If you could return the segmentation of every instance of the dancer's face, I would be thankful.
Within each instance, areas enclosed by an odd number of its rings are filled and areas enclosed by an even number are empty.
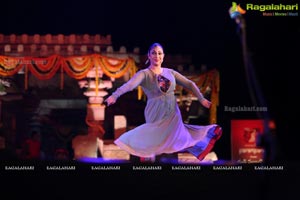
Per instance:
[[[162,47],[158,46],[154,46],[156,47],[152,48],[148,54],[148,57],[152,65],[156,66],[160,66],[162,64],[164,57],[164,53]]]

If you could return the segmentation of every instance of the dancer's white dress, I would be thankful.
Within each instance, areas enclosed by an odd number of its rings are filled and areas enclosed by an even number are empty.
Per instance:
[[[197,87],[193,82],[174,70],[167,68],[163,68],[162,73],[158,75],[149,69],[148,68],[139,71],[127,82],[117,89],[112,95],[117,99],[123,94],[134,89],[140,85],[147,97],[147,104],[144,112],[146,123],[143,124],[123,134],[113,142],[122,149],[133,155],[141,157],[153,157],[153,156],[165,153],[172,153],[185,150],[188,151],[199,158],[200,154],[202,159],[212,148],[215,141],[220,138],[214,132],[216,124],[206,125],[205,126],[184,124],[181,115],[174,93],[176,83],[190,90],[201,100],[203,96]]]

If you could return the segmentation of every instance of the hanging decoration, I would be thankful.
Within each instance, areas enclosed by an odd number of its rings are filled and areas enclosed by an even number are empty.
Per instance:
[[[217,107],[219,104],[219,100],[220,82],[219,71],[215,69],[214,69],[200,75],[190,77],[191,80],[195,82],[198,87],[203,94],[207,93],[210,95],[211,107],[209,110],[210,112],[209,117],[209,121],[211,124],[217,122]]]
[[[129,72],[131,77],[137,72],[137,67],[133,58],[121,59],[108,57],[97,54],[93,54],[91,55],[79,56],[63,57],[59,55],[55,55],[43,58],[26,57],[22,57],[18,58],[6,56],[0,56],[0,76],[12,76],[25,67],[25,90],[28,86],[27,80],[29,72],[30,73],[41,80],[51,79],[60,69],[61,77],[61,89],[63,89],[63,74],[64,72],[71,77],[75,79],[83,79],[91,69],[92,67],[96,66],[100,66],[104,73],[109,77],[114,78],[118,78],[123,76],[127,72]]]

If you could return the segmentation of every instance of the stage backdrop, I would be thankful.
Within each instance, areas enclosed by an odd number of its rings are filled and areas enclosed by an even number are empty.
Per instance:
[[[243,163],[252,163],[261,162],[263,161],[264,149],[260,147],[257,146],[257,140],[261,133],[262,135],[264,130],[264,125],[263,120],[252,119],[246,120],[231,120],[231,152],[232,160]]]

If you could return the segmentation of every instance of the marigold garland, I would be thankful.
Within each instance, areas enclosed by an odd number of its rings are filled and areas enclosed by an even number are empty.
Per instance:
[[[0,56],[0,75],[5,76],[9,76],[13,75],[19,71],[24,65],[23,58],[17,58],[5,56]]]
[[[118,78],[122,76],[129,71],[131,77],[136,73],[137,69],[135,62],[132,58],[122,59],[115,58],[103,56],[98,54],[91,54],[93,55],[79,56],[63,57],[59,55],[54,55],[47,57],[43,58],[23,57],[18,58],[6,56],[0,56],[0,75],[5,76],[11,76],[15,74],[19,71],[24,67],[25,69],[25,89],[28,89],[28,73],[30,72],[36,77],[41,80],[51,79],[58,71],[60,68],[60,73],[61,81],[60,86],[63,90],[64,82],[64,73],[66,73],[71,77],[77,79],[77,80],[85,78],[88,72],[95,66],[100,67],[107,76],[114,78]]]

